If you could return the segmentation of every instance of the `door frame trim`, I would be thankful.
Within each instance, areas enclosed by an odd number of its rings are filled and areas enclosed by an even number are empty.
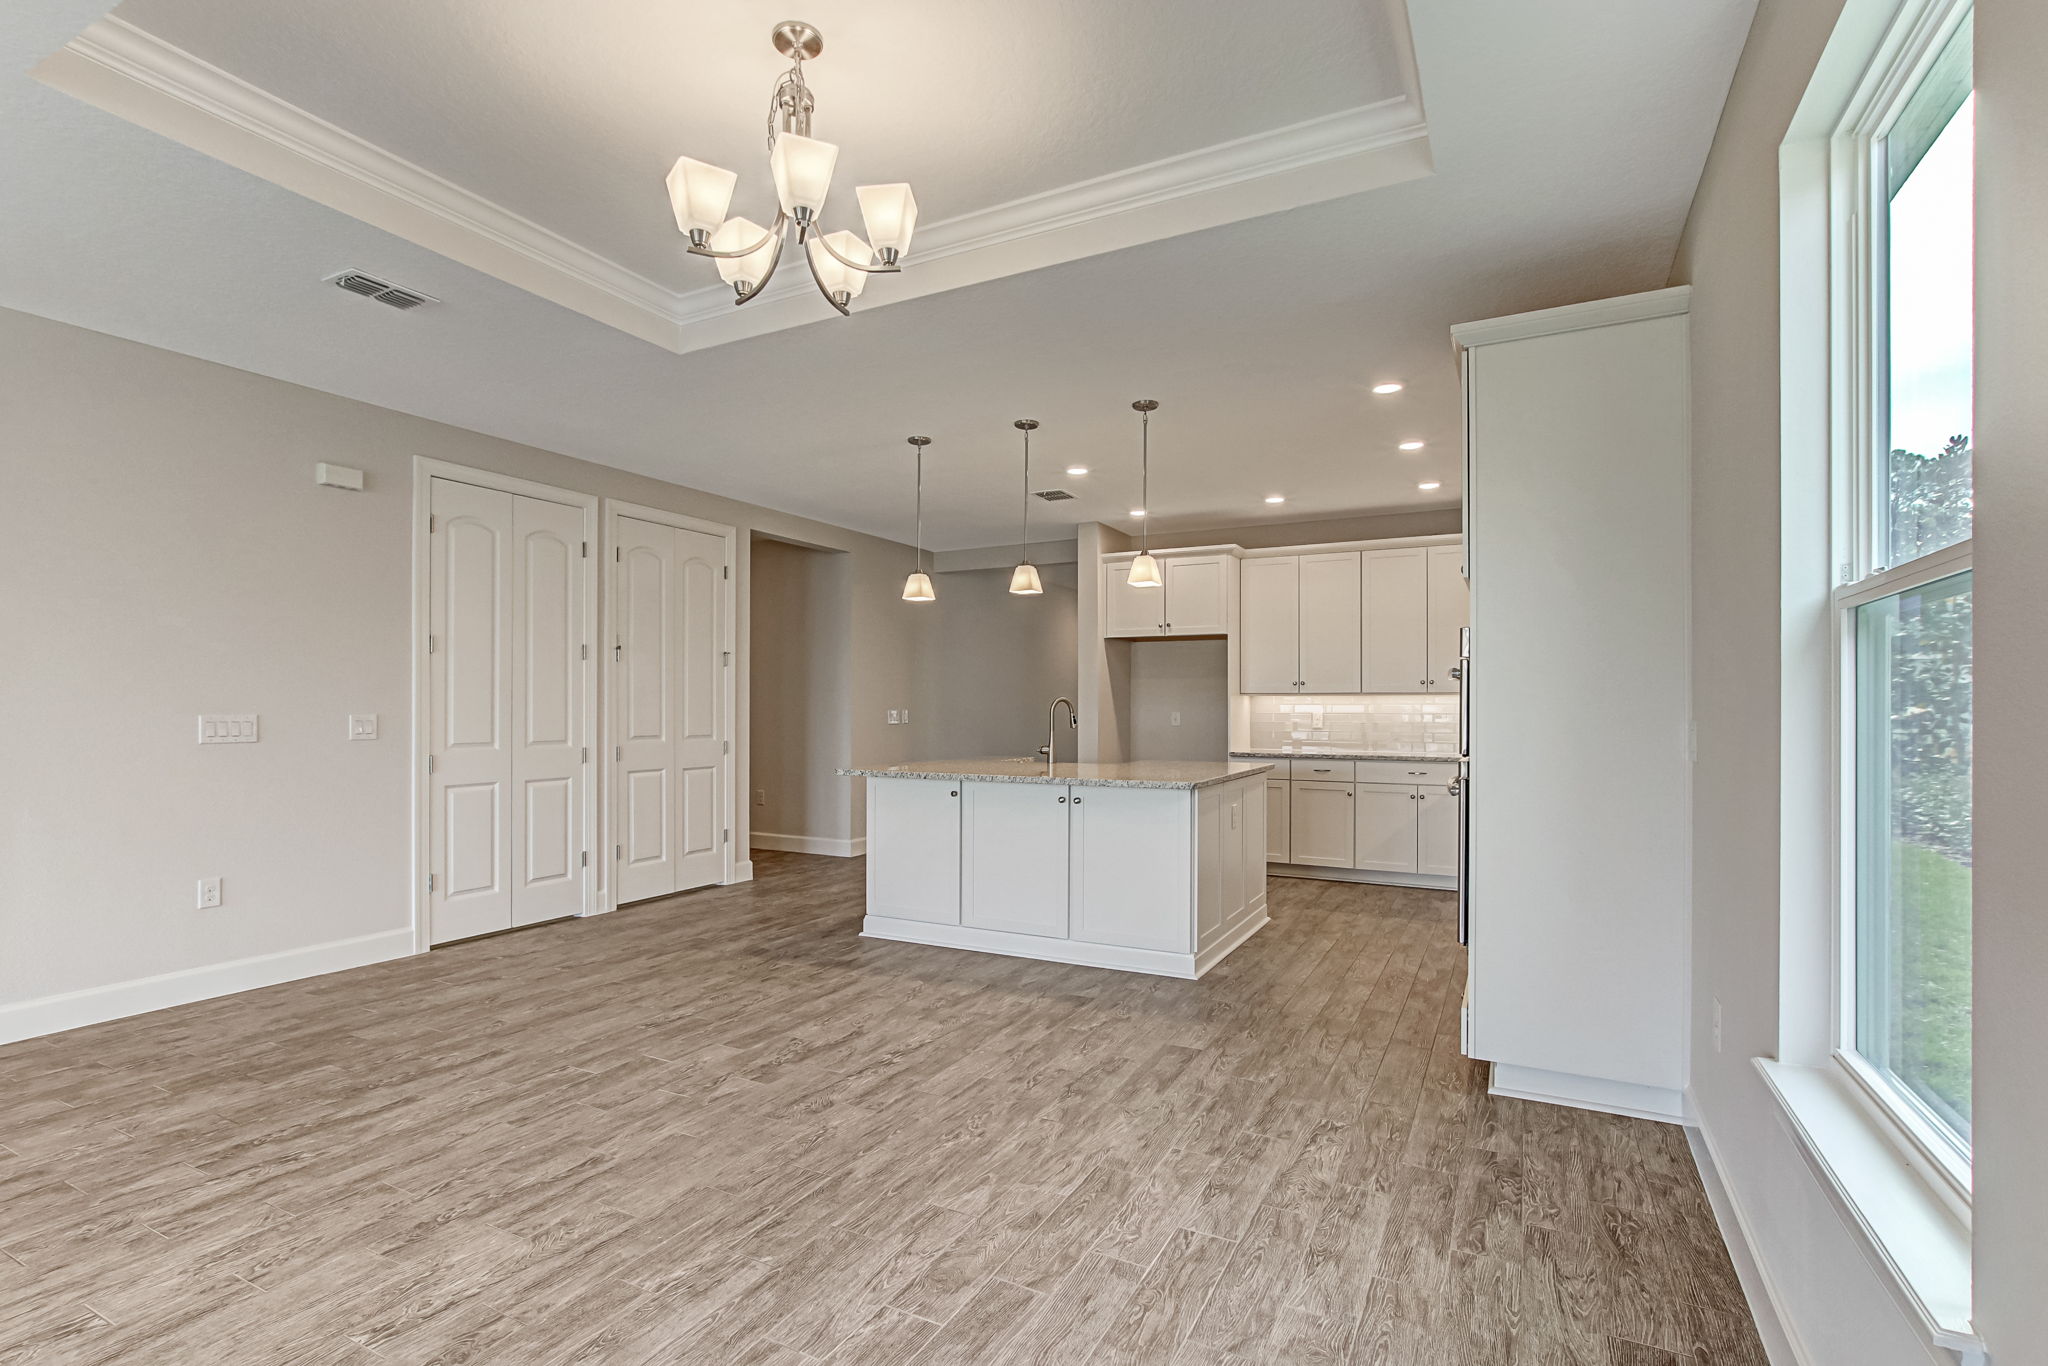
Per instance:
[[[415,454],[413,461],[413,521],[411,658],[412,706],[410,757],[412,771],[411,930],[414,953],[431,949],[430,899],[426,888],[430,852],[431,786],[426,768],[430,739],[431,679],[426,645],[430,619],[431,547],[429,529],[432,479],[440,478],[581,509],[583,537],[598,553],[599,499],[593,495]],[[583,662],[582,732],[594,738],[598,729],[597,689],[600,684],[596,655],[597,575],[587,571],[582,575],[583,645],[590,647],[591,658]],[[580,813],[585,848],[596,850],[599,827],[598,788],[605,770],[600,753],[585,776]],[[598,877],[583,877],[581,914],[588,915],[600,908]]]
[[[723,846],[720,886],[744,880],[739,874],[737,785],[738,751],[737,716],[737,680],[743,668],[737,645],[738,527],[625,500],[602,499],[603,542],[600,551],[618,546],[618,519],[625,517],[721,538],[727,572],[723,581],[721,647],[728,659],[720,703],[727,747],[722,757],[721,792],[728,835]],[[614,729],[619,711],[615,694],[622,680],[612,656],[599,648],[601,679],[605,694],[601,759],[606,791],[599,848],[617,843],[615,821],[620,802],[614,756],[619,741]],[[606,857],[601,877],[603,893],[595,913],[617,909],[614,861]],[[604,619],[617,637],[617,574],[604,574]]]

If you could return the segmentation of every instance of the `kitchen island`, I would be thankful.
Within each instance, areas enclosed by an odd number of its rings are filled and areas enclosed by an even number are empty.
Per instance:
[[[1264,782],[1271,763],[1178,761],[1047,764],[1041,760],[975,759],[840,770],[842,775],[868,778],[866,936],[1185,978],[1199,977],[1266,924]]]

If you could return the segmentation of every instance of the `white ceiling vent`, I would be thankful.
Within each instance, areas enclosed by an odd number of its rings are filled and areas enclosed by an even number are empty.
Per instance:
[[[1036,492],[1034,496],[1048,502],[1069,501],[1074,499],[1075,495],[1063,489],[1051,489]]]
[[[401,287],[361,272],[349,271],[328,277],[328,281],[345,291],[378,301],[394,308],[407,310],[438,302],[434,297]]]

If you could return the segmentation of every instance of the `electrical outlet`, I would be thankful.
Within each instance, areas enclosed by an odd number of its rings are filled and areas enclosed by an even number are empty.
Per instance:
[[[764,807],[767,803],[767,793],[766,789],[757,789],[755,796],[755,805],[758,807]]]
[[[197,884],[196,905],[198,909],[218,908],[222,903],[222,879],[218,877],[201,878]]]
[[[1182,725],[1181,713],[1177,711],[1170,712],[1170,725],[1176,727]]]
[[[896,709],[889,709],[886,713],[886,724],[895,725],[901,723],[901,712]]]
[[[1713,1046],[1716,1053],[1720,1053],[1723,1048],[1722,1007],[1718,997],[1713,997],[1711,1003],[1711,1025]]]
[[[902,724],[909,724],[911,720],[911,715],[908,709],[904,709],[899,712]]]

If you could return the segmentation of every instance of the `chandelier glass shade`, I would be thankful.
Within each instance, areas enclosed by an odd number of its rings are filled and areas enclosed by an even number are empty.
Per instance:
[[[688,252],[715,260],[721,279],[734,288],[736,305],[758,297],[779,264],[785,241],[793,235],[824,298],[844,316],[871,274],[897,272],[908,251],[918,216],[917,202],[908,183],[857,186],[855,190],[868,238],[846,230],[827,232],[819,225],[840,151],[836,145],[810,136],[815,100],[805,81],[803,63],[823,51],[822,37],[812,25],[788,20],[773,30],[773,45],[793,62],[771,96],[768,118],[769,168],[779,206],[774,221],[764,228],[744,217],[727,218],[738,174],[685,156],[677,159],[666,180],[677,227],[688,239]]]

